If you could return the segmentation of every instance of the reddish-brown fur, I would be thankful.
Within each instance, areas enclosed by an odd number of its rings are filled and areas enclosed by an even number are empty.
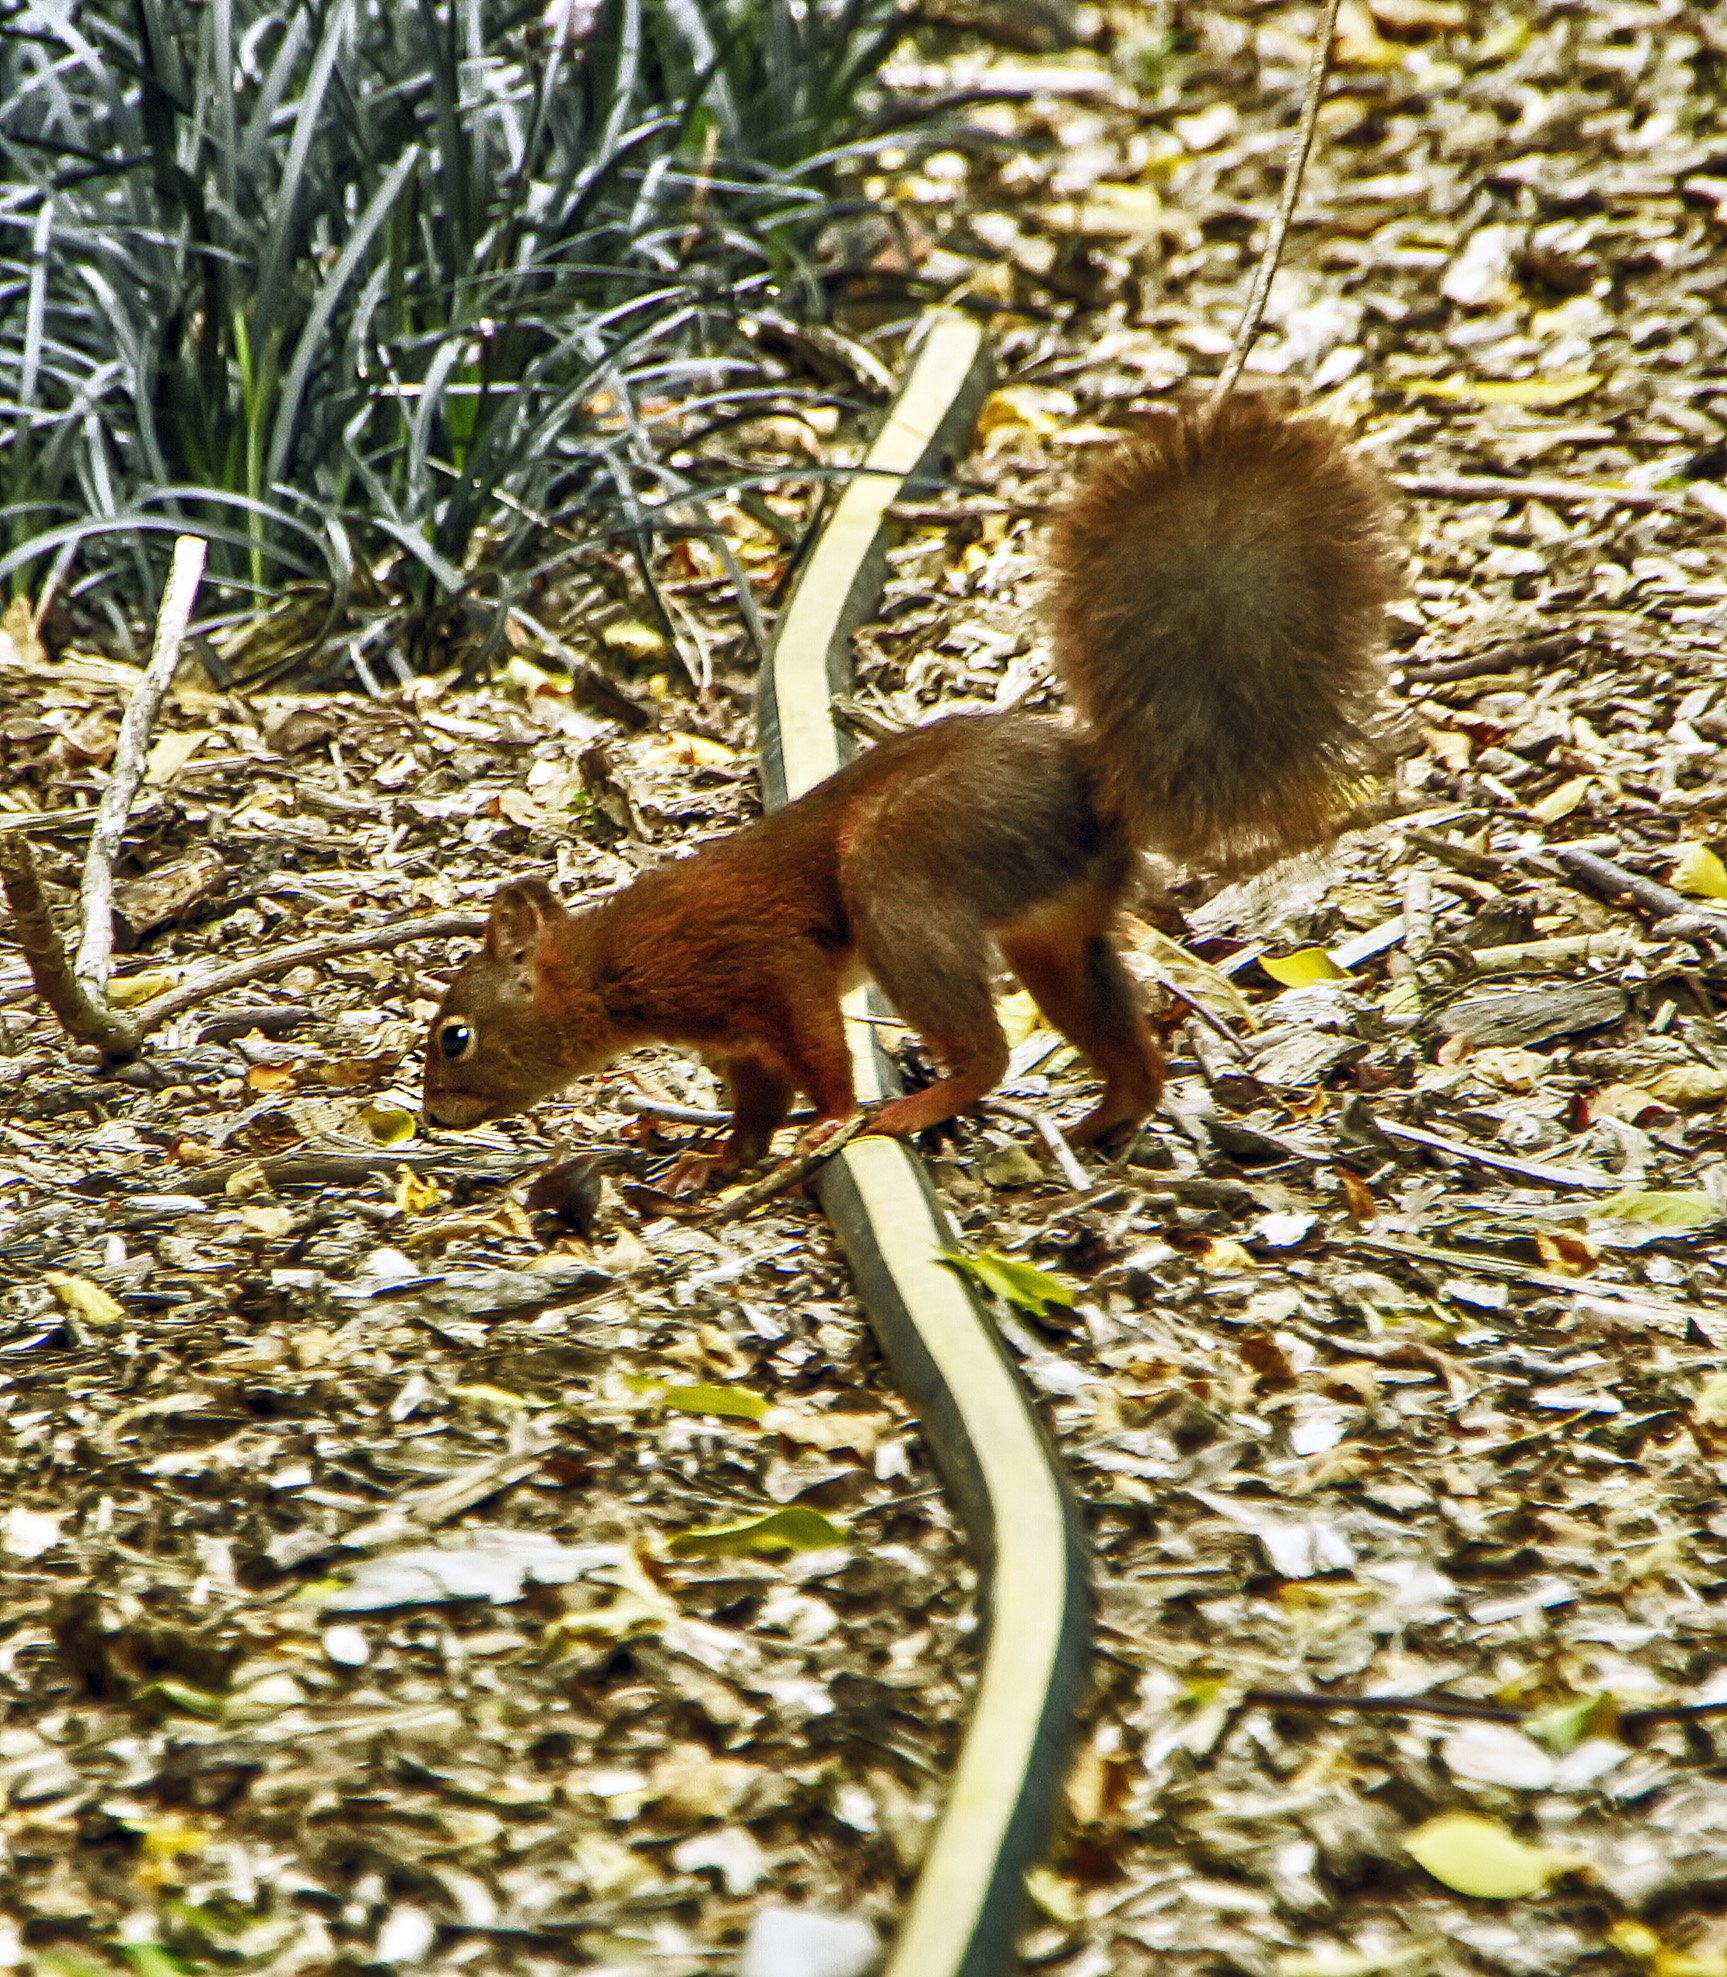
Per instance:
[[[1164,418],[1096,466],[1055,531],[1054,590],[1061,669],[1087,724],[1077,729],[1019,714],[950,717],[881,743],[784,809],[572,916],[539,881],[509,884],[498,895],[484,945],[456,979],[434,1024],[426,1061],[426,1112],[456,1127],[521,1109],[640,1043],[658,1039],[698,1050],[729,1079],[735,1119],[719,1164],[730,1170],[760,1159],[799,1089],[825,1119],[848,1114],[855,1100],[839,1000],[849,973],[869,973],[932,1047],[946,1075],[882,1109],[879,1130],[911,1134],[976,1102],[1000,1080],[1008,1056],[990,993],[994,950],[1105,1080],[1100,1100],[1072,1136],[1084,1142],[1133,1125],[1157,1103],[1159,1056],[1110,932],[1141,847],[1226,869],[1245,869],[1334,834],[1359,783],[1387,760],[1379,712],[1383,604],[1395,593],[1399,565],[1384,487],[1327,426],[1240,399],[1208,426],[1198,413]]]

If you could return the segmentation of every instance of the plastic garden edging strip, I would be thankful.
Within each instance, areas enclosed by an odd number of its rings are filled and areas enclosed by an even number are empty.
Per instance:
[[[955,1503],[980,1575],[986,1631],[982,1670],[950,1790],[888,1963],[886,1977],[1004,1977],[1014,1966],[1026,1871],[1039,1860],[1054,1823],[1086,1675],[1090,1603],[1083,1541],[1066,1482],[994,1328],[961,1278],[939,1260],[954,1239],[916,1154],[894,1139],[862,1136],[822,1168],[816,1189],[850,1263],[875,1335],[901,1389],[917,1409],[929,1450]],[[988,355],[979,326],[953,311],[933,310],[918,329],[907,374],[865,461],[831,511],[779,621],[760,690],[759,725],[765,803],[774,809],[834,771],[847,754],[829,704],[849,678],[850,634],[877,604],[886,572],[887,507],[968,440],[988,382]],[[871,990],[859,990],[846,1004],[858,1098],[864,1104],[891,1094],[893,1073],[876,1046]]]

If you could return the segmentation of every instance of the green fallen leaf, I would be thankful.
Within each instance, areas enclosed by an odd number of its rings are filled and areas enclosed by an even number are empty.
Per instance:
[[[794,1504],[759,1517],[735,1523],[691,1529],[671,1538],[668,1548],[673,1557],[742,1556],[804,1550],[822,1550],[846,1543],[847,1527],[808,1506]]]
[[[1423,1008],[1421,985],[1418,978],[1412,975],[1394,980],[1386,991],[1380,1005],[1382,1014],[1388,1017],[1418,1016]]]
[[[178,1954],[161,1944],[150,1942],[124,1942],[115,1946],[139,1977],[184,1977],[198,1968],[197,1963]]]
[[[1350,980],[1348,971],[1339,966],[1323,948],[1308,947],[1283,957],[1261,956],[1259,966],[1275,981],[1284,987],[1299,988],[1324,983]]]
[[[1589,1217],[1642,1223],[1665,1228],[1690,1229],[1705,1227],[1718,1220],[1719,1212],[1707,1192],[1700,1190],[1626,1190],[1589,1204]]]
[[[711,1384],[665,1385],[658,1396],[669,1410],[684,1413],[753,1420],[759,1420],[767,1413],[771,1404],[762,1394],[748,1388]]]
[[[943,1250],[940,1260],[988,1291],[1036,1317],[1044,1317],[1052,1306],[1072,1307],[1075,1302],[1075,1290],[1057,1278],[1025,1262],[988,1250],[973,1251]]]
[[[1615,1699],[1605,1691],[1573,1698],[1526,1716],[1522,1727],[1528,1735],[1557,1755],[1562,1755],[1576,1748],[1589,1737],[1611,1735],[1617,1719]]]
[[[33,1952],[31,1966],[36,1977],[114,1977],[114,1965],[80,1947],[69,1944],[45,1946]]]
[[[1521,1899],[1541,1893],[1566,1864],[1557,1855],[1523,1841],[1501,1822],[1458,1811],[1431,1818],[1404,1838],[1407,1851],[1434,1878],[1457,1893],[1493,1900]]]
[[[32,1953],[31,1968],[36,1977],[114,1977],[114,1965],[75,1944],[46,1945]]]
[[[217,1693],[170,1677],[141,1684],[133,1693],[132,1701],[147,1709],[153,1707],[162,1713],[177,1712],[208,1720],[217,1720],[224,1714],[227,1698]]]

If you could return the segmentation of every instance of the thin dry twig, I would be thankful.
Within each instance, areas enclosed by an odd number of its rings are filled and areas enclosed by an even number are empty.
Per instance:
[[[1594,962],[1616,964],[1650,950],[1627,929],[1614,929],[1606,932],[1553,937],[1469,950],[1474,972],[1484,975],[1545,971],[1561,965]]]
[[[1479,500],[1537,500],[1560,506],[1603,502],[1630,508],[1676,508],[1685,505],[1683,496],[1667,491],[1573,482],[1554,477],[1526,477],[1456,474],[1408,474],[1391,476],[1392,483],[1406,493],[1434,499]]]
[[[11,812],[0,814],[0,835],[25,832],[38,828],[48,828],[89,819],[95,813],[87,806],[71,806],[51,810]]]
[[[1622,1178],[1591,1169],[1516,1158],[1421,1128],[1386,1120],[1375,1120],[1376,1129],[1389,1138],[1445,1154],[1515,1176],[1553,1186],[1612,1192],[1623,1186]]]
[[[75,975],[50,916],[33,853],[25,838],[0,849],[0,886],[12,915],[12,934],[25,959],[39,996],[70,1037],[115,1057],[129,1056],[136,1048],[139,1034],[134,1023],[112,1011],[101,996],[91,994]]]
[[[198,1197],[222,1196],[236,1176],[258,1176],[273,1189],[296,1186],[358,1186],[378,1174],[394,1174],[403,1169],[436,1174],[441,1180],[482,1184],[508,1185],[541,1165],[541,1156],[506,1156],[454,1162],[447,1147],[420,1150],[400,1147],[347,1151],[299,1151],[275,1155],[243,1155],[219,1160],[175,1174],[171,1181],[158,1179],[154,1190],[139,1190],[138,1176],[130,1174],[94,1174],[79,1183],[79,1192],[129,1194],[147,1191]]]
[[[90,836],[80,890],[81,937],[71,972],[91,997],[104,996],[112,966],[114,863],[144,771],[151,731],[176,672],[207,556],[207,545],[200,536],[183,535],[176,538],[172,563],[158,615],[152,654],[141,681],[130,697],[122,720],[113,763]]]
[[[1423,1715],[1511,1724],[1523,1724],[1526,1714],[1510,1707],[1469,1698],[1435,1694],[1346,1696],[1256,1687],[1244,1692],[1243,1705],[1331,1714],[1378,1714]],[[1629,1738],[1654,1725],[1727,1714],[1727,1700],[1695,1703],[1658,1705],[1617,1712],[1612,1721],[1621,1736]]]
[[[1441,1695],[1399,1694],[1349,1696],[1253,1687],[1242,1696],[1245,1705],[1333,1714],[1377,1714],[1428,1715],[1515,1724],[1524,1720],[1514,1708],[1466,1698]]]
[[[852,1141],[873,1127],[873,1116],[861,1112],[844,1121],[835,1132],[814,1145],[806,1141],[761,1180],[723,1199],[702,1219],[711,1226],[735,1221],[768,1201],[798,1185]]]
[[[1279,204],[1233,344],[1207,401],[1207,411],[1214,414],[1233,391],[1261,327],[1269,293],[1299,197],[1317,124],[1339,12],[1339,0],[1327,0],[1319,21],[1300,118],[1287,162]]]
[[[144,1038],[184,1011],[247,983],[283,973],[297,966],[434,939],[481,934],[486,924],[482,916],[456,912],[396,921],[356,933],[317,937],[209,971],[159,995],[126,1017],[89,995],[74,978],[45,907],[36,866],[23,842],[0,853],[0,884],[13,914],[13,932],[41,997],[73,1040],[94,1046],[115,1059],[135,1055]]]
[[[1510,641],[1455,660],[1404,666],[1402,675],[1407,682],[1435,684],[1486,677],[1529,666],[1555,664],[1589,642],[1587,631],[1574,630],[1529,641]]]
[[[1567,876],[1584,889],[1615,905],[1627,899],[1654,919],[1695,918],[1727,933],[1727,913],[1707,906],[1594,853],[1567,846],[1554,846],[1552,857]]]
[[[141,1008],[134,1019],[139,1039],[185,1010],[236,987],[288,971],[296,966],[404,945],[410,942],[483,934],[486,923],[484,916],[452,911],[392,922],[360,932],[312,938],[208,972],[158,996]]]

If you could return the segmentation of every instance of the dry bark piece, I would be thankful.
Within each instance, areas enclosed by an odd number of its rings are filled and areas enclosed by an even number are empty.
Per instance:
[[[1437,1026],[1446,1035],[1460,1037],[1472,1046],[1520,1047],[1568,1034],[1605,1027],[1623,1019],[1630,1004],[1624,990],[1614,983],[1602,981],[1563,982],[1463,996],[1448,1004],[1439,1016]]]
[[[216,895],[227,875],[223,859],[213,851],[203,850],[115,885],[113,906],[118,923],[119,944],[130,951],[149,933],[184,919],[194,906]]]

